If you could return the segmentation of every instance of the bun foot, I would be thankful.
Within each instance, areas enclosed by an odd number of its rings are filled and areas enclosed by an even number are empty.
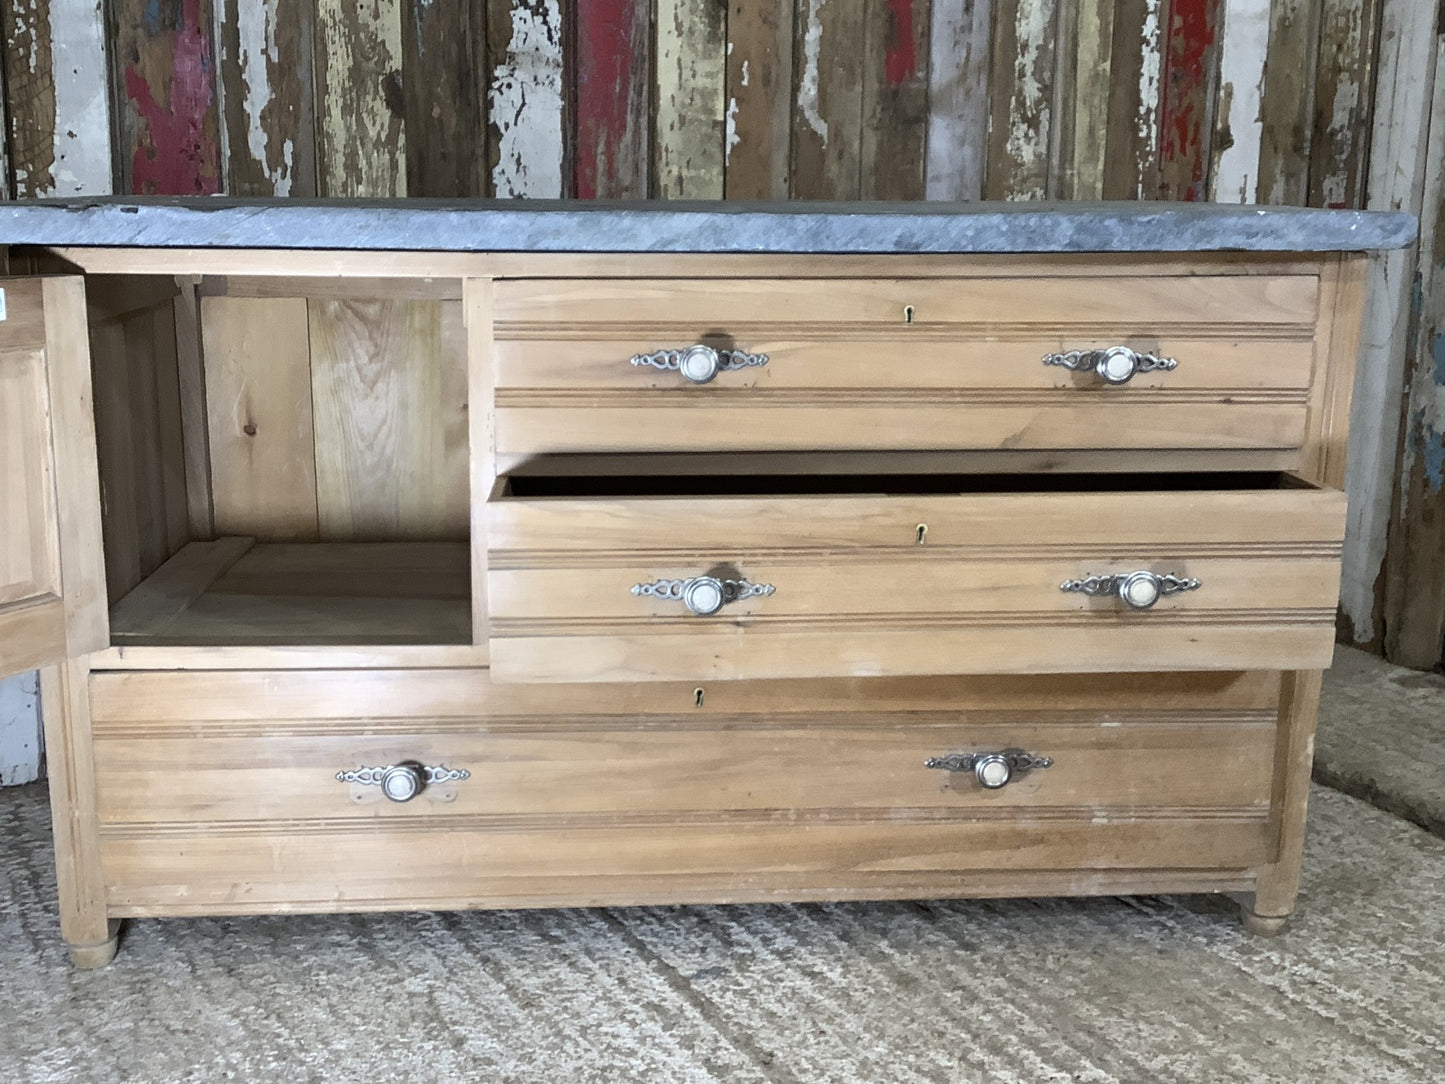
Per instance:
[[[1241,906],[1241,913],[1242,924],[1245,930],[1251,934],[1263,937],[1271,937],[1279,935],[1285,928],[1289,920],[1290,915],[1271,916],[1261,915],[1246,906]]]
[[[68,945],[71,962],[75,968],[85,970],[96,969],[108,965],[114,958],[117,952],[119,936],[119,922],[111,921],[108,927],[110,936],[105,940],[94,944],[77,945],[73,944]]]

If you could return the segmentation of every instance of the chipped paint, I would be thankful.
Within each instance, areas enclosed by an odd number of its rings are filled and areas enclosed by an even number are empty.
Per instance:
[[[707,199],[722,198],[726,141],[726,9],[722,0],[659,0],[657,7],[656,44],[656,196]]]
[[[644,198],[647,193],[648,100],[646,67],[649,10],[647,0],[578,0],[574,8],[577,22],[577,131],[575,151],[576,195],[580,198]]]
[[[222,64],[233,62],[240,68],[242,91],[240,106],[244,118],[246,145],[252,158],[260,167],[273,195],[284,196],[291,194],[295,155],[295,141],[282,135],[276,147],[272,147],[272,132],[266,115],[274,97],[272,73],[281,62],[277,39],[277,18],[273,5],[262,0],[223,0],[227,18],[235,20],[239,45],[235,58],[226,55],[223,44]]]
[[[562,21],[559,0],[514,0],[511,12],[511,33],[501,60],[492,71],[489,87],[489,115],[498,153],[491,173],[496,197],[559,198],[563,191],[563,76]]]
[[[982,196],[987,143],[990,0],[932,0],[930,43],[931,52],[928,129],[926,143],[925,191],[928,200],[973,200]]]
[[[1216,112],[1217,131],[1214,139],[1215,159],[1211,180],[1211,199],[1219,202],[1252,203],[1256,202],[1261,144],[1263,129],[1260,107],[1270,25],[1270,0],[1225,0],[1221,31],[1220,94]]]
[[[887,85],[892,88],[899,88],[914,75],[917,64],[914,24],[913,0],[888,0],[888,10],[890,18],[890,33],[885,46],[885,61],[884,72]]]
[[[1011,168],[1001,194],[1008,199],[1043,198],[1047,193],[1050,118],[1054,70],[1055,0],[1018,0],[1015,23],[1016,45],[1013,66],[1014,85],[1007,116],[1007,131],[1003,152]]]
[[[729,97],[725,118],[726,125],[724,151],[724,166],[730,165],[733,148],[741,141],[737,131],[737,125],[738,101],[736,97]]]
[[[406,196],[405,144],[401,84],[402,48],[399,0],[370,0],[358,5],[345,0],[318,0],[316,11],[319,34],[317,86],[323,88],[318,109],[319,148],[318,187],[325,196],[376,197]]]
[[[821,114],[819,106],[819,71],[822,37],[821,11],[828,0],[802,0],[807,6],[808,15],[805,26],[803,56],[804,61],[798,88],[798,107],[809,127],[817,134],[825,147],[828,140],[828,124]]]
[[[1218,5],[1217,0],[1173,0],[1170,10],[1170,24],[1163,53],[1164,67],[1160,113],[1160,198],[1199,201],[1206,197],[1209,77],[1212,66]]]
[[[213,129],[213,67],[209,29],[202,17],[202,0],[181,0],[180,6],[147,0],[144,21],[153,34],[153,48],[143,56],[138,53],[125,63],[123,82],[129,104],[138,121],[131,160],[130,189],[137,194],[209,195],[220,191],[219,148]]]
[[[1152,173],[1152,165],[1158,160],[1159,142],[1159,111],[1162,58],[1160,46],[1160,9],[1162,0],[1148,0],[1139,45],[1141,57],[1138,108],[1135,118],[1138,159],[1136,195],[1141,198],[1152,194],[1148,180]]]

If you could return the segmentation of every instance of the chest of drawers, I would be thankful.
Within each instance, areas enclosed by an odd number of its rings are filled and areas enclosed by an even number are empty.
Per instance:
[[[106,962],[121,918],[304,911],[1190,891],[1239,892],[1252,929],[1277,930],[1295,903],[1319,675],[1330,659],[1343,532],[1346,431],[1368,249],[1408,243],[1408,216],[1186,208],[632,208],[110,203],[7,208],[0,240],[13,243],[0,334],[0,473],[17,513],[0,527],[0,665],[42,671],[64,933],[78,964]]]

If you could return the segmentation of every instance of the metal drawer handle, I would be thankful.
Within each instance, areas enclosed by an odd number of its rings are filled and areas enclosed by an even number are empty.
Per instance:
[[[379,786],[385,797],[394,802],[406,802],[415,797],[426,785],[467,780],[471,773],[465,769],[450,769],[443,766],[428,766],[412,761],[380,767],[368,767],[339,771],[335,778],[340,782]]]
[[[1101,350],[1079,350],[1046,354],[1042,360],[1045,365],[1058,366],[1074,371],[1095,371],[1107,384],[1120,385],[1129,382],[1137,372],[1172,371],[1178,366],[1176,360],[1147,353],[1141,353],[1123,345]]]
[[[1054,762],[1051,758],[1030,753],[1020,750],[1013,749],[994,752],[954,754],[927,759],[924,767],[952,772],[972,772],[980,785],[986,789],[999,789],[1005,786],[1017,775],[1051,767]]]
[[[776,589],[772,584],[754,584],[741,580],[725,580],[707,576],[683,580],[675,579],[636,584],[630,589],[634,596],[651,596],[669,600],[682,601],[689,611],[700,616],[708,616],[717,613],[725,604],[747,598],[772,595]]]
[[[677,371],[688,381],[697,384],[709,384],[720,372],[767,365],[770,358],[765,354],[753,354],[731,349],[720,350],[704,344],[697,344],[686,348],[662,350],[653,353],[634,355],[631,359],[632,366],[650,366],[667,371]]]
[[[1132,608],[1141,610],[1151,608],[1161,597],[1199,589],[1202,581],[1170,574],[1161,575],[1142,570],[1127,573],[1089,576],[1082,579],[1063,581],[1060,589],[1065,592],[1075,592],[1094,597],[1117,596]]]

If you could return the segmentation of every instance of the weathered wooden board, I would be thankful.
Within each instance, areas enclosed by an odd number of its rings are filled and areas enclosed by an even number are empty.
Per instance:
[[[1118,0],[1115,13],[1109,112],[1109,130],[1104,180],[1105,199],[1137,199],[1157,191],[1159,159],[1159,112],[1162,65],[1161,49],[1165,0]]]
[[[1102,199],[1107,145],[1115,2],[1111,0],[1081,0],[1076,7],[1065,7],[1060,30],[1060,78],[1066,82],[1059,88],[1060,109],[1055,119],[1054,195],[1062,199]]]
[[[727,14],[727,94],[724,163],[724,193],[729,199],[787,199],[789,186],[792,103],[793,24],[791,5],[743,0],[733,0]]]
[[[1398,478],[1397,457],[1400,432],[1400,390],[1405,384],[1405,363],[1417,264],[1414,251],[1389,252],[1372,262],[1359,374],[1352,409],[1351,444],[1346,483],[1350,501],[1344,550],[1341,604],[1345,634],[1359,642],[1378,643],[1384,626],[1384,591],[1380,578],[1385,558],[1393,495]],[[1436,11],[1413,0],[1384,0],[1379,40],[1377,94],[1371,140],[1367,201],[1371,209],[1423,212],[1430,107],[1435,87],[1434,55]]]
[[[1202,202],[1206,198],[1215,93],[1220,0],[1170,0],[1170,19],[1163,46],[1163,75],[1161,80],[1159,198]]]
[[[718,199],[723,196],[724,154],[726,139],[726,0],[657,0],[655,131],[653,179],[654,195],[666,198]]]
[[[1313,206],[1352,208],[1363,205],[1374,89],[1376,38],[1380,13],[1380,0],[1323,0],[1319,55],[1315,87],[1314,127],[1310,145],[1309,203]]]
[[[3,7],[5,50],[5,86],[10,138],[9,155],[16,198],[111,193],[113,181],[107,35],[102,7],[91,0],[15,0]]]
[[[863,40],[866,11],[863,4],[838,0],[797,0],[795,38],[792,196],[807,199],[856,199],[860,190],[862,94],[857,65],[858,44]]]
[[[268,196],[315,196],[316,190],[315,109],[312,74],[313,31],[311,5],[303,0],[212,0],[216,5],[222,120],[225,188],[229,194]]]
[[[210,195],[221,190],[219,120],[215,89],[210,0],[117,0],[112,6],[117,108],[116,120],[120,191],[139,194]]]
[[[1262,127],[1260,106],[1269,35],[1270,0],[1223,0],[1220,66],[1212,148],[1213,163],[1209,183],[1210,199],[1217,202],[1254,203],[1257,197]]]
[[[553,199],[564,195],[565,160],[563,14],[561,0],[487,0],[488,159],[493,193],[498,197],[525,196]]]
[[[1273,0],[1267,61],[1261,99],[1262,126],[1258,199],[1260,203],[1298,205],[1305,202],[1309,189],[1310,146],[1315,102],[1314,79],[1319,37],[1319,0]]]
[[[928,116],[930,0],[869,0],[861,72],[863,84],[860,195],[864,199],[915,200],[923,198],[925,153]]]
[[[992,0],[933,0],[930,40],[929,117],[926,150],[926,197],[933,200],[972,200],[982,198],[987,149],[988,97]]]
[[[573,154],[575,196],[586,199],[644,198],[648,195],[650,115],[650,8],[647,0],[574,0],[576,35],[575,47],[577,84]]]
[[[322,541],[374,541],[414,539],[467,539],[466,370],[458,302],[420,301],[357,301],[312,299],[308,304],[311,348],[311,398],[314,417],[317,512]]]
[[[486,43],[483,7],[470,0],[403,0],[402,41],[407,192],[413,196],[440,197],[485,197],[488,173],[486,167],[484,68]]]
[[[321,195],[344,197],[386,197],[407,195],[400,0],[372,0],[360,5],[341,0],[317,0],[315,35],[316,86],[321,90],[318,104],[318,190]]]
[[[1395,519],[1391,525],[1386,566],[1385,653],[1392,662],[1422,670],[1435,670],[1445,658],[1445,37],[1436,38],[1433,97],[1424,182],[1421,242],[1417,274],[1418,292],[1406,341],[1405,369],[1408,386]]]
[[[995,0],[989,145],[986,185],[987,197],[997,199],[1043,198],[1047,193],[1057,31],[1057,6],[1055,0]]]

